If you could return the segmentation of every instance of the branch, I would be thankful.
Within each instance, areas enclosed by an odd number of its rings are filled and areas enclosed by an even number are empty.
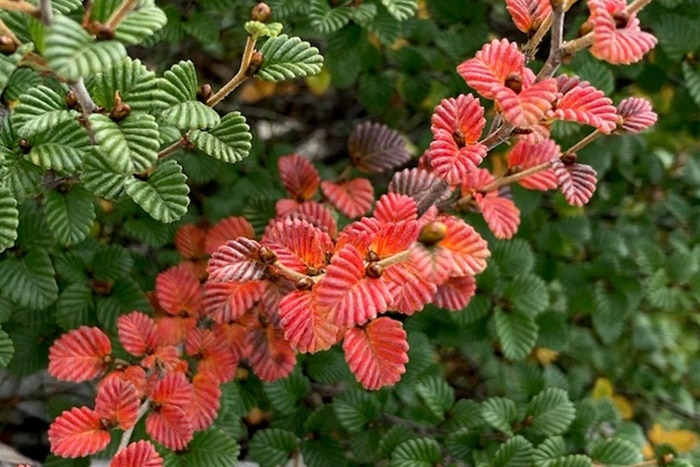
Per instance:
[[[130,439],[135,427],[136,423],[132,427],[124,431],[117,449],[117,452],[126,447],[129,443]],[[148,399],[145,400],[139,408],[136,421],[140,420],[146,413],[150,407],[150,403]]]
[[[506,141],[510,136],[514,130],[514,126],[508,122],[504,122],[503,124],[485,138],[478,143],[487,146],[487,150],[490,150]]]
[[[18,11],[28,13],[36,17],[40,17],[40,11],[37,7],[26,2],[22,0],[18,1],[12,0],[0,0],[0,9],[12,11]]]
[[[158,152],[158,160],[169,156],[184,148],[189,142],[186,133],[180,139],[173,143],[169,146],[163,149]]]
[[[10,30],[4,22],[0,18],[0,32],[1,32],[3,36],[10,38],[15,44],[20,45],[21,43],[14,33]]]
[[[51,24],[53,20],[53,15],[52,4],[51,0],[40,0],[39,5],[40,15],[41,15],[40,19],[47,27]]]
[[[565,0],[554,0],[552,3],[552,16],[551,39],[549,55],[543,67],[537,75],[537,81],[541,81],[552,77],[561,63],[563,54],[562,52],[563,32],[565,12]]]
[[[629,15],[633,15],[635,14],[653,1],[654,0],[636,0],[629,4],[626,9],[626,13]]]
[[[86,115],[97,112],[100,108],[95,103],[86,88],[82,77],[75,82],[69,85],[71,89],[75,94],[77,99],[83,111],[83,114]]]
[[[240,66],[238,72],[218,91],[208,99],[206,103],[211,107],[215,106],[226,97],[249,77],[247,74],[248,68],[255,49],[256,38],[252,36],[248,36],[243,53]]]
[[[377,265],[383,267],[381,268],[386,268],[392,265],[398,264],[404,262],[409,258],[410,254],[409,250],[403,251],[388,257],[381,260],[376,263]]]
[[[123,0],[115,11],[112,13],[107,21],[104,25],[108,30],[113,31],[118,27],[125,17],[129,14],[136,4],[138,0]]]

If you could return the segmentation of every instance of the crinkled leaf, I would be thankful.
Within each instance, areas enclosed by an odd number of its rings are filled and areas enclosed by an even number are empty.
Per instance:
[[[533,452],[534,450],[530,442],[518,435],[510,439],[500,446],[493,457],[492,462],[493,467],[530,467],[532,464]]]
[[[349,22],[353,15],[354,8],[345,6],[339,6],[333,7],[325,0],[312,0],[309,6],[309,17],[313,28],[317,31],[323,34],[329,34],[340,29]]]
[[[147,180],[141,180],[135,177],[128,179],[125,183],[127,193],[132,199],[155,219],[165,223],[169,223],[178,220],[186,213],[189,202],[189,189],[186,183],[187,178],[182,172],[181,166],[175,160],[167,160],[158,166],[150,175]]]
[[[299,402],[310,393],[311,387],[308,379],[297,370],[285,378],[277,381],[263,384],[263,389],[265,394],[274,408],[282,414],[293,412]]]
[[[257,241],[243,237],[239,237],[228,241],[212,254],[208,264],[207,271],[209,274],[209,281],[217,282],[246,281],[262,279],[266,268],[265,264],[260,261],[259,253],[261,246]]]
[[[289,431],[272,428],[257,431],[250,442],[250,451],[252,458],[256,461],[263,467],[276,467],[285,463],[292,453],[298,449],[299,441],[295,434]]]
[[[103,153],[108,156],[106,160],[114,170],[124,174],[141,172],[151,168],[156,163],[159,146],[159,140],[158,125],[153,116],[141,113],[134,113],[117,122],[102,114],[91,114],[89,119],[96,140]]]
[[[192,61],[181,61],[174,65],[168,70],[164,72],[163,77],[158,80],[158,89],[163,91],[168,104],[172,106],[181,103],[189,101],[196,101],[197,96],[198,84],[197,74]]]
[[[395,18],[400,21],[403,21],[413,17],[418,7],[418,3],[417,0],[381,0],[381,2],[386,8],[389,13]]]
[[[73,283],[63,289],[58,299],[57,308],[55,315],[56,322],[65,330],[79,328],[82,324],[90,322],[90,311],[92,307],[92,291],[88,285],[79,283]]]
[[[220,124],[220,117],[216,111],[202,102],[192,100],[176,103],[163,112],[160,117],[163,122],[181,130],[202,129],[213,128]],[[205,148],[210,149],[212,143],[201,143]]]
[[[507,313],[499,309],[494,316],[495,321],[496,331],[504,353],[507,358],[514,360],[520,360],[526,357],[535,345],[537,337],[537,325],[534,319],[531,315],[520,312]]]
[[[45,308],[58,298],[58,292],[53,265],[47,251],[40,249],[34,249],[21,258],[15,257],[8,257],[0,262],[0,294],[21,305],[37,309]]]
[[[341,425],[351,433],[356,433],[361,431],[371,422],[377,419],[381,413],[381,405],[375,396],[367,392],[358,390],[349,390],[342,394],[342,396],[334,400],[333,405],[333,409]]]
[[[0,368],[6,368],[12,359],[14,352],[14,346],[12,340],[7,332],[0,327]]]
[[[561,389],[555,388],[547,388],[532,399],[528,405],[527,413],[532,417],[532,428],[539,434],[546,436],[562,435],[573,421],[576,415],[576,411],[573,404],[569,399],[567,392]]]
[[[591,166],[577,163],[566,165],[559,160],[555,160],[552,165],[555,173],[559,181],[561,191],[569,204],[573,206],[582,206],[588,203],[596,189],[597,178],[596,177],[596,172]]]
[[[434,439],[428,438],[421,438],[419,439],[413,439],[403,442],[395,448],[391,455],[390,467],[430,467],[436,465],[442,460],[442,456],[439,444]]]
[[[17,208],[17,202],[9,190],[0,185],[0,252],[12,246],[17,238],[17,229],[19,222],[19,212]]]
[[[525,276],[518,276],[509,280],[504,289],[504,296],[511,304],[514,310],[531,316],[535,316],[544,311],[549,303],[549,296],[545,282],[537,276],[533,275],[527,275]]]
[[[240,447],[234,437],[220,429],[215,428],[211,428],[207,430],[195,433],[193,439],[187,446],[186,452],[181,455],[181,459],[189,465],[219,467],[229,467],[238,456]]]
[[[303,353],[313,353],[330,348],[337,341],[338,327],[327,319],[327,315],[319,311],[311,292],[307,291],[293,291],[282,298],[279,305],[280,324],[284,331],[285,338],[297,349]]]
[[[73,172],[81,165],[84,157],[89,153],[90,145],[90,140],[86,129],[75,120],[70,120],[43,133],[38,133],[29,139],[31,149],[28,155],[28,159],[35,164],[45,169],[53,169],[59,171]]]
[[[245,344],[251,351],[248,359],[256,375],[263,381],[273,381],[285,377],[290,374],[294,367],[296,362],[296,354],[290,345],[284,338],[282,330],[272,325],[266,326],[257,326],[247,331],[245,338]]]
[[[84,162],[83,171],[81,178],[86,189],[98,196],[111,200],[115,200],[123,195],[125,187],[124,187],[126,180],[131,176],[115,166],[119,164],[119,160],[112,157],[99,149],[94,148]],[[125,153],[119,153],[120,158]],[[120,161],[125,162],[125,158]]]
[[[355,218],[361,216],[369,211],[374,200],[374,190],[369,180],[364,178],[357,178],[345,182],[337,183],[329,181],[325,181],[321,182],[321,188],[324,194],[333,204],[337,209],[349,218]]]
[[[351,162],[363,172],[382,172],[399,167],[407,162],[411,156],[407,149],[403,136],[398,132],[380,123],[365,122],[356,126],[350,136],[348,142],[348,146]]]
[[[94,77],[87,85],[97,105],[109,110],[113,110],[115,105],[115,92],[118,92],[123,103],[130,106],[132,112],[147,112],[167,107],[162,90],[158,89],[158,81],[154,72],[148,70],[138,59],[134,60],[129,57],[125,57],[118,63]]]
[[[319,74],[323,64],[323,58],[316,47],[312,47],[309,43],[303,41],[297,37],[289,37],[285,34],[280,36],[268,39],[260,48],[263,58],[263,62],[256,75],[260,78],[267,81],[280,81]]]
[[[44,204],[46,211],[46,222],[56,238],[65,245],[75,245],[84,240],[90,232],[95,216],[95,207],[91,193],[79,186],[75,186],[64,192],[55,190],[47,192]]]
[[[123,44],[115,40],[96,41],[74,20],[62,15],[56,17],[46,33],[46,45],[44,54],[52,70],[58,75],[68,80],[74,80],[94,74],[118,63],[127,53]]]
[[[429,377],[421,380],[415,387],[416,392],[420,397],[425,406],[439,419],[444,419],[446,413],[454,403],[455,397],[454,389],[443,379],[438,377]]]
[[[114,38],[128,45],[135,45],[144,41],[147,37],[151,36],[165,26],[167,22],[167,18],[164,12],[156,6],[154,0],[139,0],[134,7],[129,13],[119,24],[115,31]]]
[[[110,442],[110,433],[101,426],[100,417],[96,412],[87,407],[74,407],[69,411],[64,411],[51,425],[48,431],[48,436],[52,453],[64,457],[81,457],[94,454],[104,449]]]
[[[517,405],[512,400],[498,397],[488,399],[481,404],[481,418],[496,429],[500,430],[509,435],[513,435],[512,425],[517,421],[518,415]]]
[[[609,438],[611,439],[602,440],[593,444],[590,456],[598,463],[606,465],[629,465],[636,464],[642,461],[641,450],[633,443],[627,440],[620,438]]]
[[[195,129],[188,135],[189,141],[195,145],[199,149],[210,156],[228,163],[235,163],[247,157],[251,148],[251,142],[252,136],[249,132],[250,128],[247,124],[244,116],[236,111],[225,115],[215,127],[205,131]]]
[[[291,197],[297,199],[309,200],[315,195],[320,185],[320,177],[317,170],[309,160],[296,154],[281,157],[278,161],[279,174],[282,183]]]
[[[12,117],[13,128],[20,137],[28,138],[37,133],[43,132],[52,127],[69,120],[73,119],[78,113],[69,111],[66,107],[66,102],[65,97],[60,95],[56,90],[43,85],[28,89],[26,93],[22,95],[19,104],[15,107]]]

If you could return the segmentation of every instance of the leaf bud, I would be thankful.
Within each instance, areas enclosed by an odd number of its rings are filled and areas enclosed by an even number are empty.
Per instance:
[[[522,80],[519,75],[515,73],[510,73],[506,78],[504,85],[508,88],[512,90],[518,95],[522,90]]]
[[[298,290],[309,290],[313,287],[314,281],[308,277],[300,277],[300,278],[296,280],[295,285]]]
[[[29,141],[25,138],[23,138],[18,141],[18,145],[21,150],[24,154],[28,153],[31,149],[31,145]]]
[[[380,258],[377,253],[372,250],[369,250],[366,255],[365,257],[366,261],[371,262],[376,262],[380,260]]]
[[[272,14],[271,9],[268,4],[264,3],[265,2],[260,2],[253,7],[250,14],[250,19],[254,21],[258,21],[263,23],[267,23],[271,18]]]
[[[375,262],[371,263],[367,266],[365,271],[367,276],[371,278],[379,278],[382,276],[383,272],[383,268],[379,263]]]
[[[452,134],[453,139],[456,144],[457,144],[458,148],[462,148],[465,146],[466,142],[464,135],[460,130],[455,130]]]
[[[69,109],[75,109],[77,108],[79,103],[76,95],[74,91],[70,90],[66,93],[66,104]]]
[[[115,35],[115,31],[110,27],[104,24],[98,24],[95,34],[97,40],[110,40],[114,39]]]
[[[306,275],[311,276],[316,276],[320,274],[320,272],[318,268],[312,266],[308,266],[306,269]]]
[[[578,37],[580,37],[584,36],[593,31],[594,25],[592,21],[588,20],[587,19],[580,27],[578,31]]]
[[[429,246],[435,245],[442,240],[445,236],[447,232],[447,225],[439,221],[435,221],[425,225],[422,229],[417,240],[424,245]]]
[[[562,154],[561,161],[564,165],[569,166],[573,165],[576,161],[577,159],[577,155],[572,153],[567,153],[563,155]]]
[[[210,84],[202,84],[204,85],[200,86],[197,92],[197,99],[201,102],[206,102],[212,96],[213,92],[212,88]]]
[[[275,252],[271,249],[265,246],[261,246],[258,251],[258,257],[262,263],[268,265],[272,264],[277,261],[277,256]]]
[[[261,52],[256,50],[252,55],[247,69],[246,70],[246,76],[252,76],[256,74],[262,66],[264,58]]]
[[[15,41],[11,38],[6,36],[0,36],[0,51],[5,54],[9,55],[13,53],[17,50],[17,45]]]
[[[110,118],[114,121],[119,121],[125,118],[130,114],[131,110],[131,105],[124,103],[118,103],[115,107],[110,114]]]

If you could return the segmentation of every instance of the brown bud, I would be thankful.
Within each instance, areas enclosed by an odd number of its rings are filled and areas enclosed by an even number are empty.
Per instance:
[[[526,128],[519,128],[517,127],[513,129],[513,133],[517,135],[527,135],[532,133],[533,131],[532,129]]]
[[[312,266],[308,266],[306,269],[306,275],[311,276],[316,276],[320,274],[320,272],[318,268]]]
[[[372,263],[371,263],[367,266],[365,271],[367,276],[371,278],[379,278],[382,276],[383,272],[383,267],[378,263],[374,262]]]
[[[615,22],[616,28],[619,29],[625,28],[627,26],[630,19],[630,15],[624,11],[620,11],[613,14],[613,18]]]
[[[464,147],[466,143],[464,135],[460,130],[455,130],[452,135],[453,139],[459,148],[463,148]]]
[[[30,142],[27,139],[23,138],[18,141],[18,145],[22,152],[26,154],[27,153],[31,150],[31,146]]]
[[[310,290],[313,286],[314,283],[313,280],[307,277],[302,277],[298,279],[297,280],[295,284],[295,285],[298,290]]]
[[[204,84],[198,89],[197,94],[197,99],[201,102],[207,103],[205,102],[212,96],[213,92],[212,88],[210,84]]]
[[[119,121],[125,118],[130,114],[131,110],[131,105],[124,103],[118,103],[115,107],[110,114],[110,118],[114,121]]]
[[[380,258],[377,253],[372,250],[369,250],[366,255],[365,258],[366,261],[371,262],[376,262],[380,260]]]
[[[103,24],[99,24],[95,33],[97,40],[109,40],[114,39],[115,33],[112,28],[108,26]]]
[[[577,158],[576,154],[570,153],[566,153],[561,157],[561,161],[564,165],[569,166],[573,165],[576,162]]]
[[[9,37],[5,36],[0,36],[0,52],[9,55],[13,53],[17,50],[17,43]]]
[[[267,265],[272,264],[277,260],[277,256],[275,252],[270,248],[262,245],[258,251],[258,256],[261,262]]]
[[[261,2],[256,4],[251,11],[250,15],[250,19],[254,21],[258,21],[263,23],[267,23],[271,19],[272,13],[270,7],[265,2]]]
[[[515,73],[511,73],[513,74],[508,75],[505,81],[504,85],[508,88],[512,90],[518,95],[522,90],[522,80],[520,76]]]
[[[252,76],[256,74],[259,70],[263,63],[264,58],[261,52],[256,50],[253,53],[250,60],[249,65],[246,71],[246,76]]]
[[[71,109],[76,109],[78,106],[78,100],[76,95],[74,91],[70,90],[66,93],[66,103],[68,108]]]
[[[422,229],[418,237],[418,241],[427,246],[435,245],[442,240],[445,236],[447,232],[447,225],[439,221],[435,221],[425,225]]]
[[[593,31],[594,25],[592,21],[585,21],[580,27],[578,31],[578,37],[580,37],[584,36]]]

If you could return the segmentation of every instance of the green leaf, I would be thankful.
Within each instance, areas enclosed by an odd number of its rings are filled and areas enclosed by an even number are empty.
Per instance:
[[[257,431],[254,435],[249,445],[250,453],[253,459],[260,464],[261,467],[276,467],[284,464],[291,454],[298,449],[299,441],[294,433],[280,429],[271,428]]]
[[[45,169],[52,169],[63,172],[74,172],[82,163],[84,157],[90,149],[90,139],[86,129],[75,120],[70,120],[57,127],[53,128],[49,131],[34,135],[29,141],[31,148],[28,157],[31,162]]]
[[[79,114],[77,112],[67,110],[65,97],[58,94],[55,90],[41,84],[40,86],[29,89],[21,98],[12,115],[12,124],[19,137],[28,138],[38,133],[44,132],[53,127],[76,118]]]
[[[494,397],[488,399],[481,404],[481,418],[495,428],[509,435],[513,434],[512,426],[518,419],[518,410],[515,402],[509,399],[498,397]]]
[[[172,106],[161,114],[160,119],[165,123],[173,126],[181,130],[200,129],[212,128],[217,126],[220,122],[220,118],[218,114],[215,110],[203,103],[198,101],[185,101]]]
[[[12,337],[14,348],[14,354],[12,359],[8,365],[9,370],[16,376],[20,377],[29,375],[41,369],[45,369],[48,364],[48,350],[51,342],[51,338],[45,327],[35,327],[9,322],[7,326],[3,326],[5,331]],[[52,326],[52,331],[56,327]]]
[[[381,412],[381,406],[376,397],[369,393],[358,390],[351,390],[344,393],[333,402],[333,408],[340,424],[351,433],[355,433],[360,431],[370,422],[378,418]]]
[[[338,440],[328,437],[322,436],[317,439],[305,439],[301,445],[301,451],[304,462],[308,467],[324,467],[331,466],[344,467],[347,463],[344,451],[344,447]]]
[[[92,260],[92,273],[95,279],[101,280],[112,281],[128,277],[132,270],[133,266],[133,260],[129,251],[122,247],[117,245],[101,245]]]
[[[320,73],[323,63],[323,58],[316,47],[312,47],[308,42],[303,41],[297,37],[289,37],[284,34],[277,37],[270,38],[261,46],[260,51],[263,56],[263,62],[256,75],[261,79],[268,81],[281,81],[314,75]]]
[[[373,20],[377,13],[377,9],[376,5],[369,3],[363,3],[358,6],[354,8],[352,19],[357,23],[362,26],[366,26]]]
[[[528,405],[527,414],[532,417],[532,428],[539,434],[546,436],[551,436],[563,434],[576,417],[576,411],[573,403],[569,400],[567,392],[561,389],[553,388],[548,388],[543,391],[533,398]]]
[[[549,302],[549,296],[545,282],[539,277],[535,275],[528,275],[514,277],[507,282],[503,294],[510,303],[514,311],[533,317],[544,311],[547,307]]]
[[[114,168],[112,164],[116,161],[97,148],[93,148],[93,152],[85,160],[81,178],[86,189],[98,196],[111,200],[116,200],[123,194],[125,182],[129,176]]]
[[[607,466],[620,465],[627,465],[636,464],[642,461],[641,449],[632,442],[619,438],[610,438],[593,444],[591,451],[591,456],[596,462]]]
[[[12,359],[14,352],[14,346],[12,341],[8,333],[0,327],[0,367],[6,368]]]
[[[147,180],[141,180],[135,177],[127,180],[125,184],[127,193],[132,199],[155,219],[161,222],[170,223],[180,219],[186,213],[189,202],[188,194],[189,189],[186,183],[187,178],[182,172],[181,166],[175,160],[168,160],[156,167]]]
[[[58,298],[58,289],[55,279],[55,272],[49,256],[47,250],[34,250],[29,252],[23,257],[9,257],[0,262],[0,294],[21,305],[31,308],[46,308]]]
[[[590,54],[580,54],[581,59],[579,64],[574,68],[577,75],[583,80],[588,81],[591,85],[609,95],[614,91],[615,85],[614,73],[601,61],[594,59]]]
[[[39,73],[31,68],[20,67],[15,70],[10,77],[3,94],[4,99],[8,102],[11,102],[19,99],[21,95],[40,85],[43,81]]]
[[[408,428],[402,425],[392,425],[380,440],[378,450],[378,454],[383,458],[389,457],[396,447],[408,440],[419,438],[415,433]]]
[[[501,310],[497,310],[494,318],[496,331],[504,353],[507,358],[514,360],[519,360],[525,358],[530,352],[536,343],[538,330],[536,322],[532,316],[519,312],[507,313]]]
[[[239,161],[248,156],[252,146],[250,142],[252,138],[245,117],[236,111],[230,113],[223,117],[217,126],[207,131],[195,130],[188,135],[188,139],[199,149],[210,156],[228,163],[234,163]]]
[[[103,161],[109,163],[110,171],[126,174],[142,172],[148,170],[156,163],[159,146],[159,138],[158,125],[152,115],[137,113],[130,115],[118,122],[114,122],[108,116],[96,113],[89,116],[89,120],[97,143],[106,156]]]
[[[11,55],[0,55],[0,94],[3,91],[10,81],[11,77],[16,70],[18,64],[28,50],[26,46],[21,48],[20,48]]]
[[[366,27],[369,31],[375,34],[384,45],[389,46],[395,42],[401,36],[401,23],[384,7],[380,7],[373,19]]]
[[[415,15],[418,5],[417,0],[381,0],[381,2],[392,16],[398,20],[401,21],[411,18]]]
[[[92,194],[80,186],[73,186],[68,191],[52,190],[46,194],[45,205],[47,223],[56,238],[64,245],[75,245],[85,239],[89,233],[95,218],[95,212]]]
[[[276,22],[268,23],[264,23],[257,21],[248,21],[244,24],[244,28],[247,33],[252,36],[256,36],[257,38],[268,37],[276,37],[280,34],[283,29],[283,24]],[[276,14],[278,11],[276,8],[275,10]]]
[[[153,34],[165,26],[167,22],[167,18],[164,12],[156,6],[154,0],[139,0],[132,11],[123,19],[115,31],[114,38],[128,45],[135,45],[140,43]]]
[[[583,455],[577,454],[579,455],[570,455],[562,457],[555,459],[545,465],[548,467],[592,467],[592,460],[588,457]]]
[[[75,283],[69,285],[62,291],[57,303],[55,317],[57,324],[65,330],[74,329],[90,322],[90,311],[92,307],[92,291],[88,285],[79,283]]]
[[[331,7],[327,0],[312,0],[309,7],[309,17],[311,21],[311,26],[317,31],[323,34],[329,34],[338,30],[347,24],[353,16],[354,9],[350,7]]]
[[[168,107],[167,96],[163,90],[158,87],[158,81],[154,72],[150,71],[138,60],[134,60],[129,57],[125,57],[118,63],[94,77],[87,85],[97,105],[111,111],[115,106],[115,92],[118,92],[123,103],[130,106],[132,112],[148,112]]]
[[[450,431],[455,431],[462,428],[474,428],[479,427],[483,424],[482,411],[482,406],[478,403],[474,401],[465,399],[459,399],[450,410],[447,417],[446,426]]]
[[[234,438],[220,429],[215,428],[211,428],[205,431],[195,433],[193,438],[188,445],[184,453],[180,455],[187,465],[214,467],[230,467],[232,463],[238,456],[240,451],[240,447]]]
[[[529,441],[521,436],[517,435],[501,445],[494,455],[492,463],[492,467],[530,467],[532,464],[533,452],[533,448]]]
[[[692,66],[686,61],[684,61],[682,66],[683,70],[684,83],[690,95],[698,106],[700,106],[700,70]]]
[[[442,459],[439,444],[435,440],[427,438],[415,439],[406,441],[396,447],[392,453],[390,467],[431,467],[439,463]]]
[[[94,74],[115,65],[120,59],[127,55],[124,45],[117,41],[96,41],[76,22],[65,16],[57,16],[49,28],[46,37],[46,46],[44,54],[52,70],[59,76],[68,80],[74,80]]]
[[[263,389],[266,395],[275,409],[282,414],[292,412],[296,407],[299,401],[309,393],[311,388],[308,380],[300,371],[295,371],[285,378],[274,382],[264,384]]]
[[[196,101],[198,86],[198,80],[195,68],[191,61],[182,61],[172,66],[169,70],[165,71],[162,78],[158,79],[158,88],[165,92],[164,96],[170,106],[189,101]]]
[[[19,212],[17,208],[17,202],[8,189],[0,185],[0,253],[6,249],[12,246],[17,238],[17,229],[19,222]]]
[[[692,52],[700,48],[700,27],[695,19],[675,14],[664,14],[655,18],[653,25],[654,33],[658,38],[661,47],[671,60],[676,61],[680,61],[688,52]]]
[[[362,103],[369,111],[375,114],[380,114],[388,108],[394,91],[394,86],[393,82],[387,73],[382,73],[378,74],[363,74],[360,79],[359,86],[359,95]]]
[[[447,383],[443,377],[431,376],[420,380],[415,389],[417,394],[419,395],[423,402],[438,419],[444,419],[446,413],[454,403],[455,396],[453,388]]]
[[[563,438],[560,436],[553,436],[546,439],[538,445],[535,454],[535,459],[538,461],[545,461],[557,457],[565,456],[566,451],[566,445]]]
[[[529,274],[532,270],[534,266],[535,260],[534,254],[529,243],[521,238],[517,238],[509,240],[498,240],[490,243],[490,248],[492,252],[492,258],[498,265],[501,271],[509,277]]]
[[[600,281],[595,284],[593,291],[593,304],[592,317],[596,332],[604,343],[610,344],[618,339],[624,330],[624,310],[615,309],[611,297],[606,291],[603,283]]]

